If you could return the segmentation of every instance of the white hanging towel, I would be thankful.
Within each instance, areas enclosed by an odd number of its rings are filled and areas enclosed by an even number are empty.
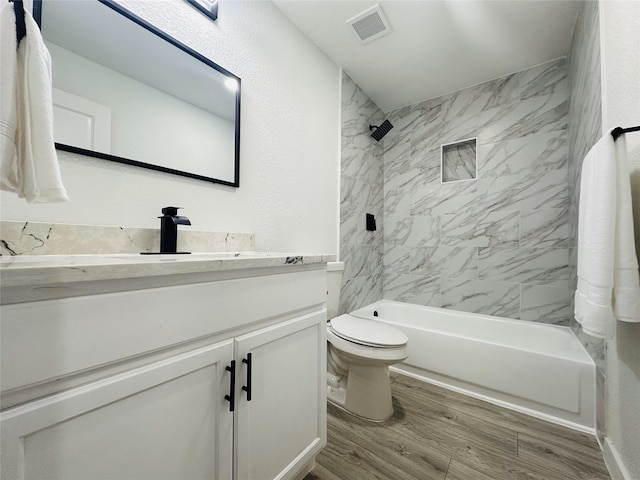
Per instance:
[[[575,317],[587,334],[602,338],[611,338],[614,330],[614,319],[630,322],[640,322],[640,281],[637,258],[635,253],[629,169],[626,157],[626,146],[624,134],[614,141],[611,132],[607,132],[593,147],[584,159],[582,170],[579,211],[578,252],[578,286],[575,296]]]
[[[15,192],[29,202],[56,202],[68,200],[66,191],[62,183],[58,160],[54,145],[53,124],[51,57],[41,37],[40,30],[31,15],[25,11],[26,36],[22,39],[16,53],[15,14],[13,4],[6,2],[0,13],[1,72],[0,123],[1,155],[0,188]]]
[[[4,190],[16,191],[19,185],[17,167],[15,162],[17,143],[17,99],[16,90],[17,68],[16,33],[15,17],[12,3],[7,3],[1,7],[0,16],[0,161],[0,184]]]

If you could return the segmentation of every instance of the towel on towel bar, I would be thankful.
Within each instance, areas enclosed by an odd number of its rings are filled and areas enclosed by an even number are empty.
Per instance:
[[[0,188],[15,192],[29,202],[55,202],[68,200],[66,191],[62,183],[53,135],[53,120],[51,68],[51,58],[44,44],[38,27],[29,12],[25,12],[26,34],[16,51],[16,37],[15,14],[13,5],[7,2],[0,11],[0,61],[2,65],[0,92]]]
[[[585,157],[582,167],[579,213],[578,248],[578,286],[575,296],[575,316],[587,334],[602,338],[611,338],[614,330],[614,319],[631,322],[640,322],[640,284],[637,259],[635,253],[629,169],[626,157],[626,143],[623,135],[616,142],[608,131],[593,147]]]

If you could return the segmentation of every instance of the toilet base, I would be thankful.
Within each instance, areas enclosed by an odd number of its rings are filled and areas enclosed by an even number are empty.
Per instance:
[[[346,388],[332,386],[328,386],[327,395],[329,401],[362,418],[373,421],[380,422],[385,421],[394,414],[388,368],[387,366],[366,366],[350,364],[349,369]]]

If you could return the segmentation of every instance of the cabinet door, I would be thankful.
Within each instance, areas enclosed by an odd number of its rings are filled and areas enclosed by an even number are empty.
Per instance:
[[[229,393],[230,375],[225,369],[232,358],[234,343],[230,340],[202,348],[10,409],[0,414],[2,449],[1,478],[6,479],[103,479],[107,480],[130,479],[231,479],[233,415],[224,396]]]
[[[236,419],[236,480],[253,480],[290,479],[326,445],[326,309],[236,338],[236,358],[238,366],[238,399]],[[251,400],[247,401],[247,392],[241,389],[246,385],[249,366],[241,361],[248,358],[251,353]]]

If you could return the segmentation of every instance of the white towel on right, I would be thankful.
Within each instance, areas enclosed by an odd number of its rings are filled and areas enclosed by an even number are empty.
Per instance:
[[[630,322],[640,322],[640,278],[635,250],[629,170],[626,155],[626,142],[623,134],[615,141],[608,131],[592,148],[584,159],[582,170],[579,213],[578,250],[578,286],[575,297],[575,316],[587,334],[602,338],[611,338],[614,330],[614,319]]]

